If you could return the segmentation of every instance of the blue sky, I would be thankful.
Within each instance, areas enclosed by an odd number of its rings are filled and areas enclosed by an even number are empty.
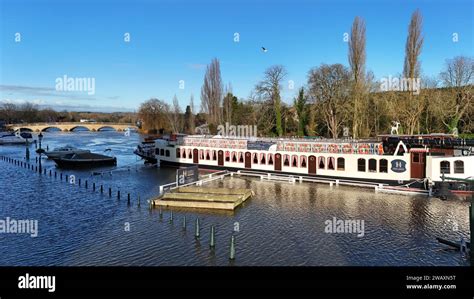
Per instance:
[[[57,109],[115,111],[136,110],[141,102],[154,97],[170,102],[176,93],[183,109],[189,102],[190,95],[194,94],[196,109],[200,101],[200,92],[206,65],[215,57],[220,60],[223,82],[232,84],[233,92],[240,98],[247,98],[267,67],[276,64],[283,64],[288,70],[288,79],[294,82],[294,90],[285,84],[283,94],[284,101],[290,104],[298,88],[306,83],[308,70],[323,63],[340,63],[347,65],[347,43],[343,41],[344,33],[349,32],[354,16],[360,16],[365,20],[367,29],[367,69],[373,71],[377,78],[398,75],[402,70],[407,29],[412,12],[419,7],[423,16],[425,41],[421,57],[423,75],[437,76],[447,59],[459,55],[473,56],[474,43],[473,22],[474,7],[472,0],[420,1],[384,1],[366,0],[304,1],[300,0],[260,1],[201,1],[168,0],[108,1],[0,0],[0,101],[22,102],[30,101]],[[95,79],[95,95],[89,95],[85,92],[59,92],[55,90],[56,79],[65,75],[71,78],[86,77]],[[130,43],[124,41],[124,33],[130,33]],[[234,42],[234,33],[240,33],[240,42]],[[21,42],[15,42],[16,33],[21,33]],[[459,42],[453,42],[453,32],[458,34]],[[184,89],[180,89],[179,80],[184,80]],[[261,45],[269,50],[265,53],[261,51]]]

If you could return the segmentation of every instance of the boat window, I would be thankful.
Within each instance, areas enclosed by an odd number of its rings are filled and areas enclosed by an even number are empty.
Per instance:
[[[182,156],[183,158],[187,158],[186,151],[187,150],[183,150],[183,155]]]
[[[345,162],[344,158],[337,158],[337,170],[344,170],[346,168],[345,163]]]
[[[289,166],[289,156],[287,155],[285,155],[284,162],[284,166]]]
[[[176,157],[179,158],[181,157],[181,153],[179,148],[177,148],[176,151]]]
[[[164,149],[161,149],[160,151],[160,155],[163,156],[164,156]]]
[[[454,163],[454,173],[458,173],[460,174],[464,173],[464,161],[458,160],[457,159]]]
[[[232,162],[237,162],[237,156],[235,152],[232,152]]]
[[[301,162],[300,163],[302,168],[306,168],[307,166],[306,162],[306,158],[305,156],[301,156],[300,159]]]
[[[206,160],[210,160],[210,156],[209,151],[206,151]]]
[[[369,172],[376,172],[377,170],[377,163],[376,159],[369,159],[368,166]]]
[[[296,160],[298,160],[297,156],[293,156],[292,161],[293,159],[292,166],[294,167],[298,167],[298,161]]]
[[[253,164],[258,164],[258,160],[257,155],[258,154],[254,153]]]
[[[158,155],[160,155],[159,149],[157,147],[155,150],[155,154]]]
[[[443,174],[449,174],[450,172],[450,162],[448,161],[441,161],[440,164],[440,173]]]
[[[361,158],[359,158],[358,161],[358,171],[365,172],[366,170],[365,159]]]
[[[244,162],[243,155],[241,151],[239,154],[239,162],[242,163]]]
[[[168,150],[167,149],[165,153],[166,157],[169,157],[170,155],[170,151]]]
[[[261,162],[260,160],[261,164],[266,164],[265,154],[261,154]]]
[[[319,157],[319,169],[324,169],[325,167],[325,157]]]
[[[334,164],[334,157],[329,157],[328,160],[328,170],[333,170],[335,169]]]
[[[199,150],[200,155],[200,159],[204,160],[204,151],[203,150]]]
[[[225,153],[225,161],[228,162],[230,161],[230,153],[231,152],[227,151]]]
[[[379,162],[379,172],[382,173],[388,173],[388,160],[384,159],[381,159]]]
[[[273,156],[274,155],[270,154],[268,156],[268,163],[269,165],[273,165]]]
[[[420,154],[418,153],[413,153],[412,160],[413,163],[419,163],[420,161]]]
[[[213,150],[213,160],[217,160],[216,152],[217,151]]]
[[[192,151],[190,150],[188,150],[188,158],[191,159],[192,157]]]

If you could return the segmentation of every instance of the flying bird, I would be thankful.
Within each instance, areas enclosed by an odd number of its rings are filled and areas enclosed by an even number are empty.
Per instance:
[[[267,52],[267,49],[266,48],[262,46],[263,47],[261,47],[263,52]]]

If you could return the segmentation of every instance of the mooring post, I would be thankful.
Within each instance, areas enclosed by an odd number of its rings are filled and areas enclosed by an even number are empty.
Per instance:
[[[128,193],[127,196],[127,204],[130,205],[130,193]]]
[[[140,200],[140,197],[139,194],[137,200],[138,203],[137,204],[139,208],[141,204]]]
[[[60,172],[60,178],[62,181],[63,176],[62,172],[61,174]]]
[[[210,247],[213,248],[215,247],[215,229],[214,225],[211,225],[210,238]]]
[[[120,190],[118,190],[117,193],[117,199],[120,199]]]
[[[184,214],[183,221],[183,227],[182,225],[183,230],[186,230],[186,217]]]
[[[195,237],[198,238],[200,237],[200,231],[199,218],[196,218],[195,231]]]
[[[111,197],[112,193],[111,187],[109,187],[109,197]]]
[[[78,182],[79,188],[81,185],[81,177],[80,179],[79,177]]]
[[[88,182],[89,181],[85,180],[85,188],[88,189]]]
[[[94,181],[93,186],[93,191],[95,191],[96,187],[96,183]]]
[[[235,258],[235,239],[234,235],[231,236],[230,253],[229,258],[230,260],[234,260]]]
[[[474,266],[474,237],[473,239],[474,233],[474,213],[473,209],[474,201],[474,193],[471,197],[471,204],[469,208],[470,222],[470,261],[471,267]]]

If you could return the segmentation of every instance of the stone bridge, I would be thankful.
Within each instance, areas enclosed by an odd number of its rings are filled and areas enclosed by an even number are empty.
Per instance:
[[[88,122],[58,122],[54,123],[32,123],[16,124],[6,125],[7,128],[15,131],[19,129],[22,130],[26,130],[36,132],[42,132],[52,128],[55,128],[65,132],[71,132],[78,128],[85,128],[91,131],[100,131],[104,129],[113,129],[117,131],[124,131],[127,129],[135,130],[138,129],[135,125],[128,123],[110,123]]]

